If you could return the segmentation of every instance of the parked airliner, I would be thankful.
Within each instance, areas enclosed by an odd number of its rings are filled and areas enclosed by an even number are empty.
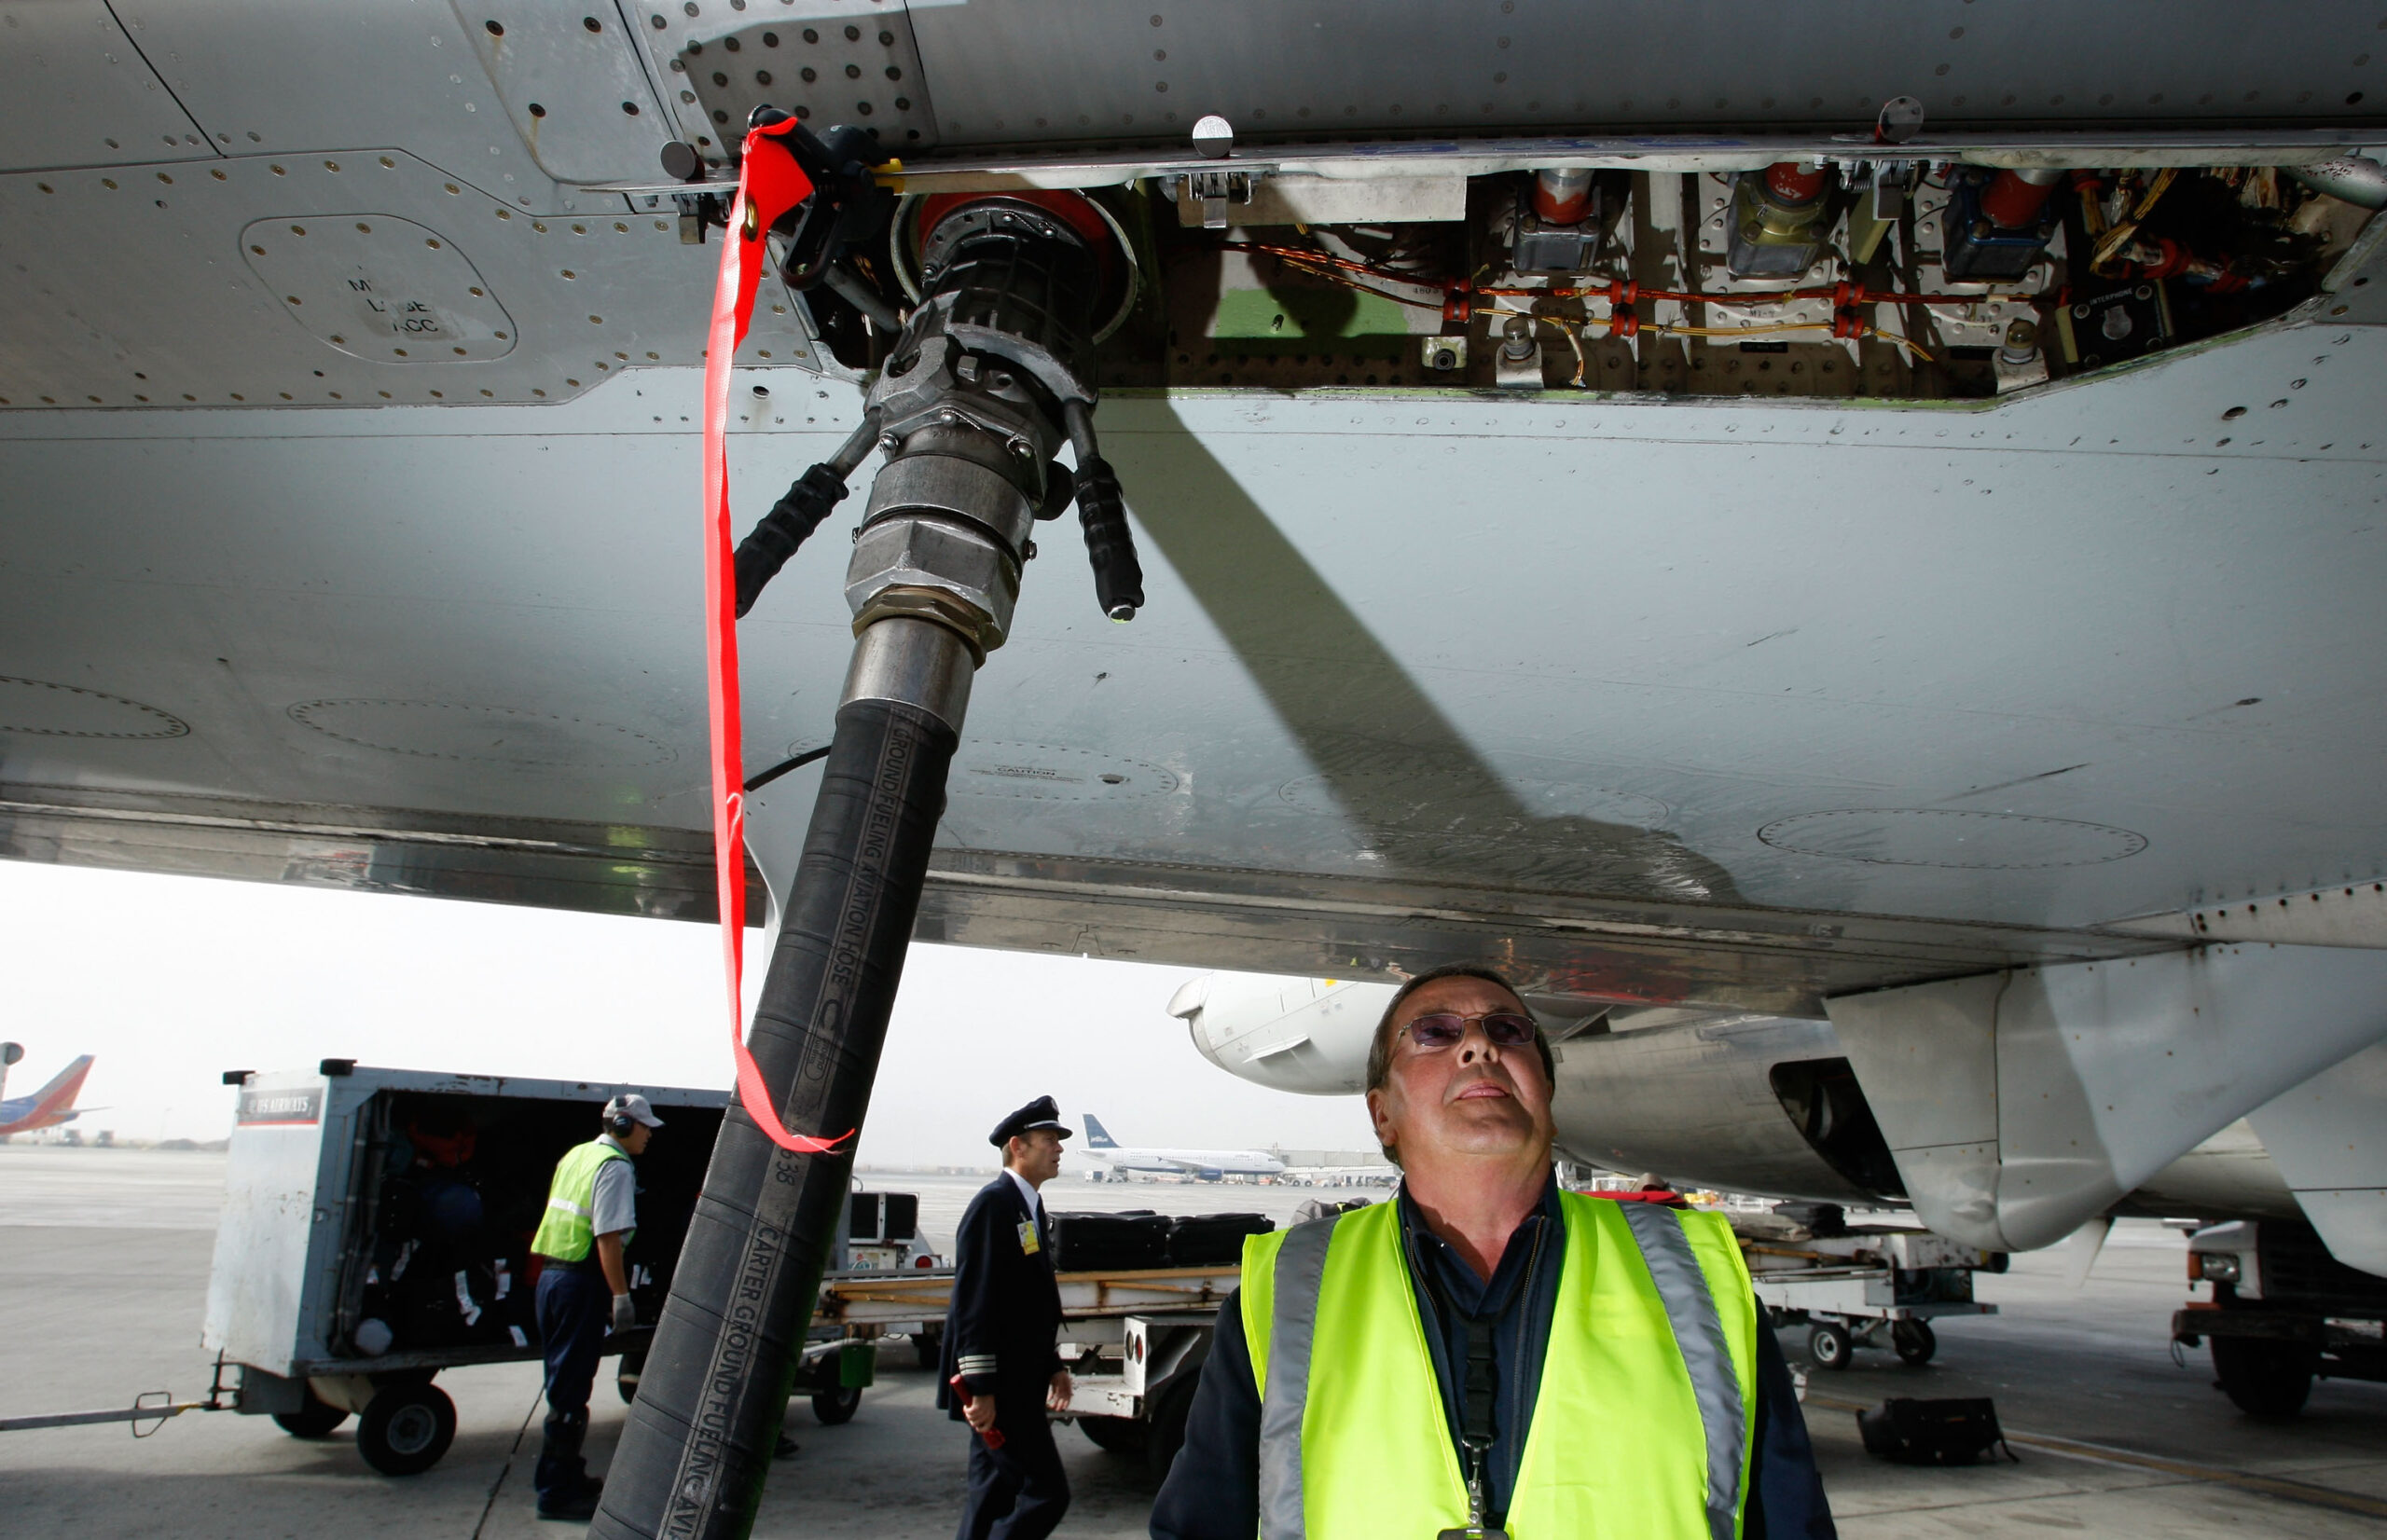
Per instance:
[[[1084,1118],[1088,1154],[1108,1161],[1112,1176],[1124,1179],[1130,1173],[1188,1176],[1213,1182],[1226,1176],[1275,1176],[1286,1172],[1285,1162],[1263,1151],[1132,1148],[1119,1145],[1093,1114]]]
[[[40,1090],[25,1096],[0,1101],[0,1138],[70,1122],[81,1114],[74,1106],[94,1060],[93,1054],[79,1055]]]

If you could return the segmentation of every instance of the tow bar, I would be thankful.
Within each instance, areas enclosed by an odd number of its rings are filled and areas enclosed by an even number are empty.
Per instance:
[[[135,1439],[151,1437],[169,1420],[186,1412],[233,1410],[236,1404],[227,1396],[236,1394],[222,1383],[223,1362],[219,1357],[206,1400],[174,1402],[167,1390],[140,1393],[131,1407],[105,1409],[0,1418],[0,1433],[117,1423],[129,1423]]]

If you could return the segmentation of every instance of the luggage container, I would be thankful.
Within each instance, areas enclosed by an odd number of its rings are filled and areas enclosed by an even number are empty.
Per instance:
[[[1167,1221],[1166,1265],[1177,1268],[1227,1266],[1239,1266],[1245,1238],[1273,1231],[1275,1221],[1256,1212],[1175,1216]]]
[[[1080,1272],[1132,1271],[1166,1267],[1171,1220],[1149,1209],[1110,1212],[1055,1212],[1050,1215],[1056,1271]]]
[[[222,1364],[239,1368],[233,1409],[269,1416],[296,1437],[322,1437],[355,1414],[360,1454],[384,1475],[415,1475],[438,1462],[456,1432],[453,1402],[432,1382],[447,1368],[542,1358],[532,1305],[538,1265],[529,1248],[559,1156],[598,1134],[601,1106],[619,1090],[642,1092],[667,1124],[638,1163],[638,1229],[625,1257],[641,1327],[608,1340],[606,1352],[642,1357],[671,1279],[728,1096],[724,1092],[372,1068],[333,1058],[310,1072],[226,1074],[241,1089],[201,1341]],[[835,1421],[850,1415],[876,1361],[869,1343],[831,1342],[808,1354],[794,1389],[828,1398]],[[635,1374],[620,1382],[625,1400],[635,1392]]]

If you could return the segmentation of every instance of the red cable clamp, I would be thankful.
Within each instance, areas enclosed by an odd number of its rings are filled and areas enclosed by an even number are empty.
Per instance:
[[[1621,305],[1610,311],[1608,335],[1612,337],[1631,338],[1637,335],[1640,325],[1640,320],[1636,311],[1626,306]]]
[[[1832,323],[1831,336],[1836,338],[1861,337],[1865,332],[1865,325],[1855,309],[1839,309],[1835,312]]]
[[[784,1127],[745,1040],[742,993],[743,935],[746,909],[740,709],[735,610],[737,599],[725,446],[735,351],[749,330],[758,282],[768,257],[766,236],[779,218],[812,196],[813,186],[783,142],[798,121],[788,117],[749,131],[744,142],[738,189],[731,207],[710,325],[705,388],[703,461],[709,718],[715,872],[738,1095],[746,1113],[779,1148],[799,1153],[826,1153],[851,1136],[851,1131],[832,1139],[796,1134]]]

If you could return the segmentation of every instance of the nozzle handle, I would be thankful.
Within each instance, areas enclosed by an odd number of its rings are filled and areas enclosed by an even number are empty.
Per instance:
[[[1125,514],[1123,490],[1111,467],[1098,454],[1081,461],[1074,474],[1077,505],[1085,536],[1099,607],[1114,622],[1129,622],[1144,604],[1143,576]]]
[[[808,468],[739,544],[734,556],[737,590],[737,615],[742,618],[753,605],[763,589],[847,494],[847,486],[833,466],[821,462]]]

